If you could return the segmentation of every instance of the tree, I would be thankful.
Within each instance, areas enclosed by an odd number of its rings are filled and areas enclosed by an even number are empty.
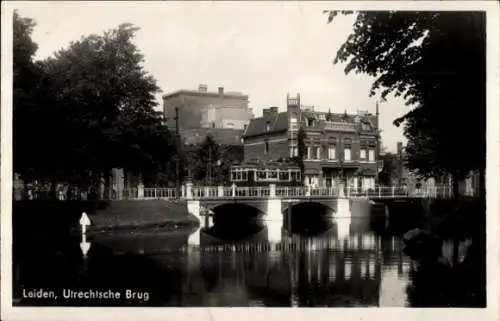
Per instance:
[[[40,161],[44,161],[44,157],[39,157],[41,154],[41,140],[43,136],[38,134],[43,126],[40,122],[40,115],[37,103],[37,85],[40,75],[40,71],[34,61],[34,57],[38,47],[31,38],[32,33],[36,24],[32,19],[21,17],[15,10],[13,20],[13,132],[14,136],[13,145],[14,170],[20,173],[26,178],[35,176],[35,170],[34,166],[36,158],[41,158]]]
[[[91,35],[74,42],[51,57],[33,64],[38,77],[30,77],[26,69],[18,68],[21,81],[14,81],[15,90],[26,95],[29,99],[18,98],[14,114],[16,130],[15,168],[25,175],[29,172],[38,179],[63,180],[82,186],[95,186],[102,176],[108,179],[111,168],[120,167],[142,176],[145,183],[155,184],[159,174],[167,170],[167,163],[174,152],[173,141],[161,118],[161,113],[154,110],[157,104],[154,96],[159,90],[155,79],[143,69],[144,58],[132,41],[138,29],[130,24],[122,24],[117,28],[106,32],[102,35]],[[32,57],[36,47],[27,40],[35,24],[31,20],[15,18],[16,42],[14,56],[18,66],[29,65],[27,57]],[[31,91],[24,89],[31,80],[35,89]]]
[[[485,132],[486,102],[486,51],[485,14],[481,12],[427,12],[393,11],[379,12],[358,12],[352,33],[338,51],[334,63],[346,63],[345,72],[364,73],[375,78],[369,95],[379,92],[383,100],[392,93],[405,99],[407,105],[414,106],[411,111],[394,122],[398,126],[404,123],[404,132],[409,141],[407,151],[408,167],[422,176],[437,176],[445,172],[450,173],[453,178],[455,195],[458,196],[458,181],[471,171],[476,170],[480,172],[483,194],[486,146]],[[339,12],[327,10],[329,22],[333,21]],[[353,12],[341,12],[348,15]],[[463,152],[466,144],[467,151]]]
[[[218,144],[211,135],[207,135],[204,141],[194,152],[189,159],[193,173],[193,179],[206,185],[222,184],[228,177],[231,165],[232,165],[228,156],[229,152],[228,148]]]
[[[297,140],[298,156],[294,157],[295,162],[296,162],[300,169],[301,173],[301,180],[303,183],[304,179],[304,175],[305,169],[304,162],[304,158],[307,152],[306,146],[305,143],[306,134],[303,128],[299,126],[299,129],[297,133]]]
[[[333,116],[330,109],[329,109],[327,114],[325,118],[326,118],[327,121],[331,121],[333,120]]]
[[[378,174],[378,180],[380,184],[385,185],[393,185],[392,181],[399,178],[398,168],[402,165],[397,155],[390,153],[386,153],[380,156],[380,160],[384,161],[382,169]]]

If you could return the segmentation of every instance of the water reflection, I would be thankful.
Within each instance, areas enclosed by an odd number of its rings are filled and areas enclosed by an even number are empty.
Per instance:
[[[368,218],[339,218],[322,230],[312,235],[291,233],[281,222],[253,219],[251,223],[245,221],[244,232],[207,217],[198,229],[187,231],[173,231],[152,230],[120,232],[109,235],[104,234],[91,237],[92,246],[86,260],[82,260],[77,239],[67,243],[75,245],[60,250],[60,255],[46,255],[47,251],[39,248],[24,256],[30,260],[20,260],[16,268],[20,286],[16,290],[19,298],[22,288],[35,287],[50,287],[57,283],[58,288],[106,289],[121,290],[132,289],[149,293],[150,301],[96,301],[48,302],[48,304],[183,306],[244,306],[306,307],[407,306],[416,292],[411,287],[412,264],[403,253],[401,240],[386,233],[371,230]],[[33,304],[33,300],[21,300],[21,304]],[[234,237],[243,233],[246,237]]]

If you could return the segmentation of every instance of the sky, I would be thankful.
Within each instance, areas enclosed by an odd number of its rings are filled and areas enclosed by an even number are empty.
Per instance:
[[[321,12],[329,7],[329,2],[260,2],[157,2],[115,2],[45,2],[17,3],[13,6],[18,9],[21,16],[32,18],[38,23],[31,38],[40,46],[36,57],[43,58],[52,55],[54,51],[68,46],[70,42],[95,33],[99,34],[127,22],[140,28],[133,40],[145,58],[144,66],[156,79],[163,92],[156,96],[160,105],[162,95],[180,89],[197,89],[199,84],[207,84],[209,91],[216,91],[218,87],[224,87],[225,91],[241,92],[249,96],[249,106],[257,116],[261,115],[262,109],[271,106],[278,106],[281,111],[285,110],[287,93],[294,95],[300,92],[302,105],[315,106],[315,110],[354,113],[358,110],[366,110],[375,113],[376,97],[369,97],[369,90],[374,79],[362,74],[345,74],[343,64],[334,65],[333,61],[338,49],[352,31],[354,16],[340,17],[327,25],[327,16]],[[380,124],[383,146],[394,153],[398,141],[405,141],[401,129],[391,123],[409,110],[402,99],[391,97],[386,102],[380,102]]]

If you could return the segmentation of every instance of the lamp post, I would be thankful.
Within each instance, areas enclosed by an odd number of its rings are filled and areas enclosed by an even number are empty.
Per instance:
[[[176,198],[180,198],[181,192],[180,172],[181,150],[180,134],[179,117],[179,107],[175,107],[175,117],[165,117],[165,121],[172,120],[176,121],[175,122],[175,140],[176,154],[174,158],[175,159],[176,171]]]

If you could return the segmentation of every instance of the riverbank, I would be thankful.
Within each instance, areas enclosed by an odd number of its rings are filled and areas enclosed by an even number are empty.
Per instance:
[[[149,200],[145,201],[117,201],[111,202],[105,209],[99,210],[89,216],[91,220],[92,224],[89,228],[89,233],[96,233],[114,230],[123,230],[140,228],[151,229],[161,228],[162,230],[169,229],[173,230],[191,227],[199,225],[198,219],[187,211],[186,203],[183,201],[173,202],[169,202],[162,200]]]
[[[13,230],[15,238],[30,239],[37,237],[50,238],[64,238],[72,234],[80,232],[79,220],[83,212],[87,213],[91,221],[91,225],[87,228],[88,234],[98,233],[118,230],[123,231],[135,229],[151,229],[160,228],[164,231],[199,226],[199,220],[188,212],[185,202],[167,202],[163,200],[133,201],[67,201],[45,200],[42,201],[17,201],[13,203]]]

